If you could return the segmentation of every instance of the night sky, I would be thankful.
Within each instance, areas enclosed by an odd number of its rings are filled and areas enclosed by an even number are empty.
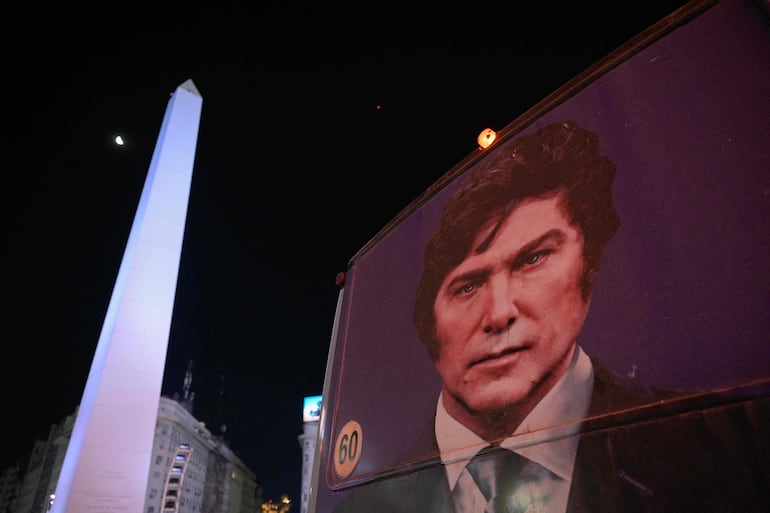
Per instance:
[[[178,3],[168,7],[132,3],[102,11],[63,5],[32,5],[7,11],[2,19],[4,152],[4,351],[2,373],[4,444],[0,469],[30,452],[35,438],[47,438],[49,427],[73,413],[80,399],[170,93],[190,78],[203,96],[202,115],[162,394],[180,392],[188,362],[193,360],[194,415],[216,434],[226,424],[225,440],[256,474],[268,500],[286,493],[298,504],[300,495],[302,397],[321,393],[337,298],[336,273],[345,270],[348,260],[397,214],[452,167],[476,149],[476,137],[483,128],[501,129],[591,64],[686,2],[668,1],[602,6],[574,2],[508,3],[503,11],[480,3],[436,9],[371,5],[345,9],[323,4],[225,1],[199,7]],[[127,146],[117,148],[111,140],[121,133]]]

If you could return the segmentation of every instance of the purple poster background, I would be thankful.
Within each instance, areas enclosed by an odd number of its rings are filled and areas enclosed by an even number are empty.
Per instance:
[[[622,374],[648,385],[708,389],[727,387],[769,377],[770,289],[770,150],[770,28],[751,1],[722,1],[632,56],[524,128],[521,135],[557,121],[571,120],[599,134],[602,150],[617,166],[613,197],[621,218],[620,231],[609,243],[580,342],[587,352]],[[335,499],[332,489],[389,472],[392,460],[412,443],[434,411],[440,382],[411,322],[414,295],[422,268],[422,251],[450,195],[462,181],[464,172],[354,260],[346,278],[330,382],[324,394],[326,412],[321,432],[321,460],[316,510],[325,512]],[[329,459],[337,432],[351,418],[362,424],[364,454],[346,483],[334,476]]]

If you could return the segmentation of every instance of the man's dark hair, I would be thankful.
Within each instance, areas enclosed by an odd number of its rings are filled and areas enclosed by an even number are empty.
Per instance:
[[[578,227],[583,237],[584,274],[581,281],[581,289],[584,299],[588,300],[599,269],[604,248],[620,226],[619,216],[612,203],[611,188],[616,166],[599,152],[599,135],[579,127],[573,122],[560,122],[546,127],[535,133],[511,141],[496,149],[497,155],[488,162],[482,162],[449,201],[436,231],[426,246],[424,257],[424,271],[417,290],[413,319],[419,335],[434,362],[438,357],[438,343],[435,336],[434,301],[443,279],[473,251],[479,253],[485,251],[504,221],[524,199],[533,198],[545,199],[563,193],[565,207],[573,225]],[[483,225],[493,219],[497,222],[489,236],[478,248],[470,247]]]

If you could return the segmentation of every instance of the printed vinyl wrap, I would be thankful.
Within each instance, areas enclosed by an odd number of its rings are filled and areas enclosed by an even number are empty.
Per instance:
[[[662,458],[676,449],[694,466],[713,464],[699,441],[715,435],[725,441],[733,471],[746,487],[746,512],[757,506],[754,495],[770,497],[769,398],[770,394],[770,228],[770,27],[760,1],[694,2],[593,67],[504,128],[493,145],[472,155],[452,170],[351,259],[341,291],[326,380],[311,511],[327,513],[355,492],[367,496],[366,487],[389,488],[413,474],[426,474],[441,467],[436,449],[413,452],[435,412],[441,381],[412,323],[415,294],[423,269],[423,252],[447,202],[468,174],[511,140],[558,122],[571,121],[599,135],[601,152],[617,166],[612,192],[621,227],[606,248],[579,343],[586,353],[620,376],[639,385],[681,391],[668,400],[605,412],[579,424],[583,441],[614,448],[619,459],[629,449],[648,460],[638,468],[638,476],[668,475],[668,483],[680,483],[689,467]],[[396,504],[380,501],[375,509],[363,497],[343,511],[418,511],[420,487],[389,490],[401,498]],[[625,487],[653,500],[664,493],[620,465],[612,469],[620,494]],[[587,504],[585,496],[605,491],[588,489],[570,494],[570,511],[613,509],[635,511],[626,504]],[[707,474],[684,495],[716,486]],[[681,502],[667,506],[686,508],[689,504]]]

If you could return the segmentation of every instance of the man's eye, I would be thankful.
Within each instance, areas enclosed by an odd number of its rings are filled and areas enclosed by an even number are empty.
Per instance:
[[[531,265],[535,264],[540,260],[543,255],[542,253],[536,253],[529,255],[524,259],[524,263],[527,265]]]
[[[547,255],[552,252],[549,250],[542,250],[524,256],[524,257],[521,261],[523,265],[530,266],[540,263]]]
[[[467,283],[457,289],[457,294],[460,295],[466,295],[471,293],[475,290],[476,286],[472,283]]]

